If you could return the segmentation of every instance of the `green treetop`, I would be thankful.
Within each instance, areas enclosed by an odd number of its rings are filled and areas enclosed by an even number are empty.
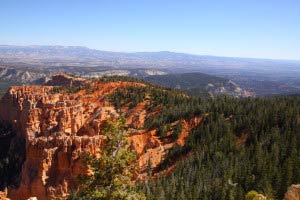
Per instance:
[[[107,121],[102,131],[106,138],[103,143],[98,157],[96,157],[90,154],[85,154],[83,155],[85,163],[92,172],[88,175],[83,175],[79,177],[81,183],[77,191],[70,195],[69,199],[99,200],[146,200],[145,195],[134,190],[133,174],[136,172],[136,165],[134,163],[136,156],[128,147],[127,137],[125,121],[122,117],[118,119]]]

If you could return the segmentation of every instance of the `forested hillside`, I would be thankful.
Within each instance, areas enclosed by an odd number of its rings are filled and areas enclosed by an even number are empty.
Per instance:
[[[269,199],[282,199],[289,186],[300,182],[300,152],[299,148],[300,142],[300,96],[264,98],[248,98],[240,99],[224,96],[214,99],[205,99],[185,96],[179,90],[164,90],[150,87],[139,90],[130,89],[125,92],[118,92],[114,94],[113,101],[118,108],[129,103],[132,107],[145,98],[144,93],[150,93],[152,98],[148,106],[149,111],[159,107],[162,114],[148,118],[145,122],[146,128],[158,128],[158,137],[165,138],[169,123],[198,115],[203,116],[203,123],[192,131],[184,146],[175,146],[170,150],[165,159],[158,167],[148,173],[150,179],[146,183],[142,181],[139,188],[143,190],[149,199],[244,199],[246,194],[251,190],[255,190],[264,195]],[[166,170],[167,174],[162,176],[157,176],[156,172]],[[176,138],[176,130],[171,136]]]
[[[0,81],[0,98],[3,96],[10,86],[15,85],[19,85],[22,83],[10,81]]]
[[[264,99],[236,99],[224,97],[206,102],[207,116],[204,122],[197,128],[193,132],[189,138],[187,144],[183,147],[178,146],[172,149],[166,159],[163,167],[176,163],[177,166],[175,171],[169,175],[154,179],[141,186],[149,199],[243,199],[248,191],[255,190],[265,195],[270,199],[282,199],[287,189],[291,184],[300,182],[300,153],[299,149],[300,141],[300,97],[287,97]]]
[[[131,138],[129,143],[131,150],[138,152],[137,158],[140,168],[131,175],[122,180],[122,184],[127,180],[130,193],[135,191],[142,191],[148,200],[188,199],[227,200],[244,199],[248,192],[254,190],[270,199],[283,199],[289,185],[300,183],[300,105],[300,96],[264,98],[246,98],[240,99],[221,95],[217,98],[205,98],[189,96],[185,93],[177,89],[169,89],[153,85],[127,77],[106,77],[95,80],[81,80],[84,85],[60,86],[38,86],[16,87],[20,92],[24,90],[24,95],[30,94],[43,95],[49,99],[60,99],[68,97],[66,105],[71,105],[74,112],[74,105],[78,105],[78,113],[72,113],[74,118],[73,122],[83,123],[77,119],[90,119],[80,115],[84,113],[93,118],[93,124],[89,120],[79,129],[65,129],[58,123],[51,132],[44,131],[45,136],[39,136],[35,140],[50,137],[56,140],[62,137],[58,135],[65,133],[65,137],[70,140],[74,137],[65,132],[69,130],[73,131],[76,138],[83,138],[102,137],[103,132],[96,132],[96,122],[95,117],[99,117],[99,123],[116,116],[123,116],[127,126],[122,128]],[[0,161],[0,173],[6,178],[1,182],[0,187],[20,184],[20,169],[29,171],[36,166],[22,167],[24,158],[28,159],[29,155],[24,156],[20,150],[26,148],[21,143],[22,148],[13,148],[6,154],[7,146],[3,145]],[[123,165],[136,162],[130,157],[125,157],[118,160],[111,160],[100,168],[94,167],[95,172],[100,173],[104,177],[95,177],[93,187],[98,191],[99,182],[109,179],[103,167],[111,165],[122,166],[121,174],[116,170],[112,175],[117,177],[127,172]],[[11,139],[15,134],[3,123],[1,130],[2,144]],[[85,196],[100,195],[90,188],[90,191],[81,191],[77,194]],[[70,146],[65,158],[72,154],[72,149],[76,147],[70,142]],[[108,191],[112,189],[110,185],[114,181],[110,180],[106,184]],[[76,78],[61,75],[60,78],[73,79],[72,84]],[[117,187],[112,190],[126,189],[118,183]],[[109,133],[118,136],[118,128],[113,128],[117,130]],[[7,103],[2,103],[2,110],[6,111]],[[83,188],[89,187],[90,183],[88,178]],[[2,101],[9,100],[9,92]],[[53,154],[53,162],[60,162]],[[44,139],[40,141],[50,145],[49,141]],[[54,172],[49,180],[57,178]],[[60,122],[66,119],[52,118]],[[131,187],[133,182],[137,183],[135,188]],[[49,104],[45,106],[38,105],[42,108],[48,108]],[[97,143],[93,143],[98,148],[102,146]],[[97,160],[91,162],[97,164],[101,160]],[[39,120],[48,120],[47,116]],[[100,124],[98,130],[104,130]],[[35,150],[35,141],[31,147]],[[93,108],[91,102],[95,105],[100,105]],[[59,128],[62,132],[55,133]],[[106,109],[104,113],[99,109]],[[12,161],[16,165],[9,165]],[[83,107],[86,111],[81,113]],[[93,112],[88,109],[94,108]],[[30,125],[35,123],[25,123]],[[64,179],[69,181],[74,179]],[[63,168],[69,170],[69,167]]]
[[[173,88],[177,87],[179,89],[186,89],[195,88],[199,87],[204,88],[210,83],[212,84],[216,84],[219,86],[226,83],[228,80],[226,79],[210,75],[201,73],[185,73],[181,74],[157,75],[149,77],[144,78],[149,82],[153,83],[167,87],[171,87]]]
[[[145,80],[151,83],[162,86],[172,88],[180,89],[188,93],[189,95],[205,97],[222,95],[223,94],[238,97],[244,97],[255,96],[255,93],[246,90],[242,88],[237,84],[231,80],[223,78],[202,73],[195,72],[193,73],[170,74],[164,75],[157,75],[145,77]]]

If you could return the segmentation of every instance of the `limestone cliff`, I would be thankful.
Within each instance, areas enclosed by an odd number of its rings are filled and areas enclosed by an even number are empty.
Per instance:
[[[32,196],[36,197],[40,200],[52,199],[56,197],[66,197],[76,183],[76,177],[82,173],[88,173],[81,161],[80,156],[83,150],[94,154],[101,149],[101,145],[103,138],[101,131],[103,123],[108,119],[118,117],[118,113],[116,110],[105,97],[117,89],[130,87],[144,87],[145,85],[141,83],[129,82],[99,82],[101,81],[88,82],[81,80],[70,81],[69,76],[67,80],[61,80],[65,78],[61,76],[51,79],[56,81],[60,80],[65,85],[71,86],[75,83],[76,86],[81,85],[83,89],[88,83],[88,89],[93,88],[93,90],[82,89],[73,93],[61,92],[55,92],[50,83],[46,86],[15,86],[10,89],[2,99],[0,103],[0,119],[12,124],[17,132],[16,138],[24,139],[26,144],[25,146],[26,158],[22,166],[21,175],[19,186],[15,188],[11,187],[8,190],[8,197],[12,199],[27,199]],[[184,145],[184,140],[188,135],[189,131],[201,122],[201,118],[188,119],[183,121],[183,128],[177,141],[173,142],[162,142],[156,135],[156,130],[147,130],[143,129],[143,125],[144,121],[147,116],[147,112],[144,107],[146,102],[142,102],[132,109],[126,110],[127,122],[129,128],[130,136],[129,140],[132,148],[138,155],[138,161],[141,173],[139,177],[143,177],[148,162],[151,160],[152,167],[156,167],[162,160],[167,150],[175,144]]]

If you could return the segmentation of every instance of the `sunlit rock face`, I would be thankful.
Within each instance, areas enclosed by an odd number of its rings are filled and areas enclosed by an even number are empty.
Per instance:
[[[300,184],[296,184],[298,185],[291,185],[285,195],[284,199],[287,200],[299,200],[300,198]]]
[[[8,123],[12,123],[17,132],[15,137],[26,140],[25,149],[19,151],[26,151],[26,158],[21,167],[21,179],[18,187],[8,189],[8,197],[12,199],[27,199],[31,197],[36,197],[40,200],[44,200],[53,199],[57,197],[66,197],[70,191],[76,184],[78,174],[86,174],[88,171],[81,161],[80,157],[82,152],[88,152],[96,155],[98,151],[101,151],[101,147],[104,137],[101,132],[103,125],[106,120],[115,118],[120,115],[105,97],[116,90],[128,87],[144,87],[145,85],[141,83],[129,82],[102,82],[98,81],[90,82],[80,79],[70,81],[70,77],[59,76],[53,78],[53,85],[57,86],[60,80],[64,86],[87,84],[93,89],[91,93],[83,89],[72,93],[55,93],[50,83],[46,86],[12,86],[0,102],[0,119]],[[156,130],[147,130],[143,129],[144,121],[148,114],[145,107],[146,102],[142,102],[132,109],[122,109],[127,117],[127,124],[129,128],[129,138],[130,146],[138,155],[138,161],[140,172],[139,177],[143,178],[146,173],[145,171],[150,160],[153,168],[157,166],[164,157],[166,151],[175,144],[184,145],[184,140],[188,135],[190,130],[196,126],[201,122],[201,117],[196,117],[193,119],[183,121],[183,128],[177,141],[173,142],[162,142],[156,135]]]

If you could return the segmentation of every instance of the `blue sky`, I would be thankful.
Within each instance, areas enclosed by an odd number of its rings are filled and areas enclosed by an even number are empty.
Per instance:
[[[300,60],[300,0],[294,0],[18,0],[0,0],[0,44],[29,45],[59,45],[86,46],[94,49],[131,52],[140,51],[171,51],[207,55],[287,59],[295,59]]]

